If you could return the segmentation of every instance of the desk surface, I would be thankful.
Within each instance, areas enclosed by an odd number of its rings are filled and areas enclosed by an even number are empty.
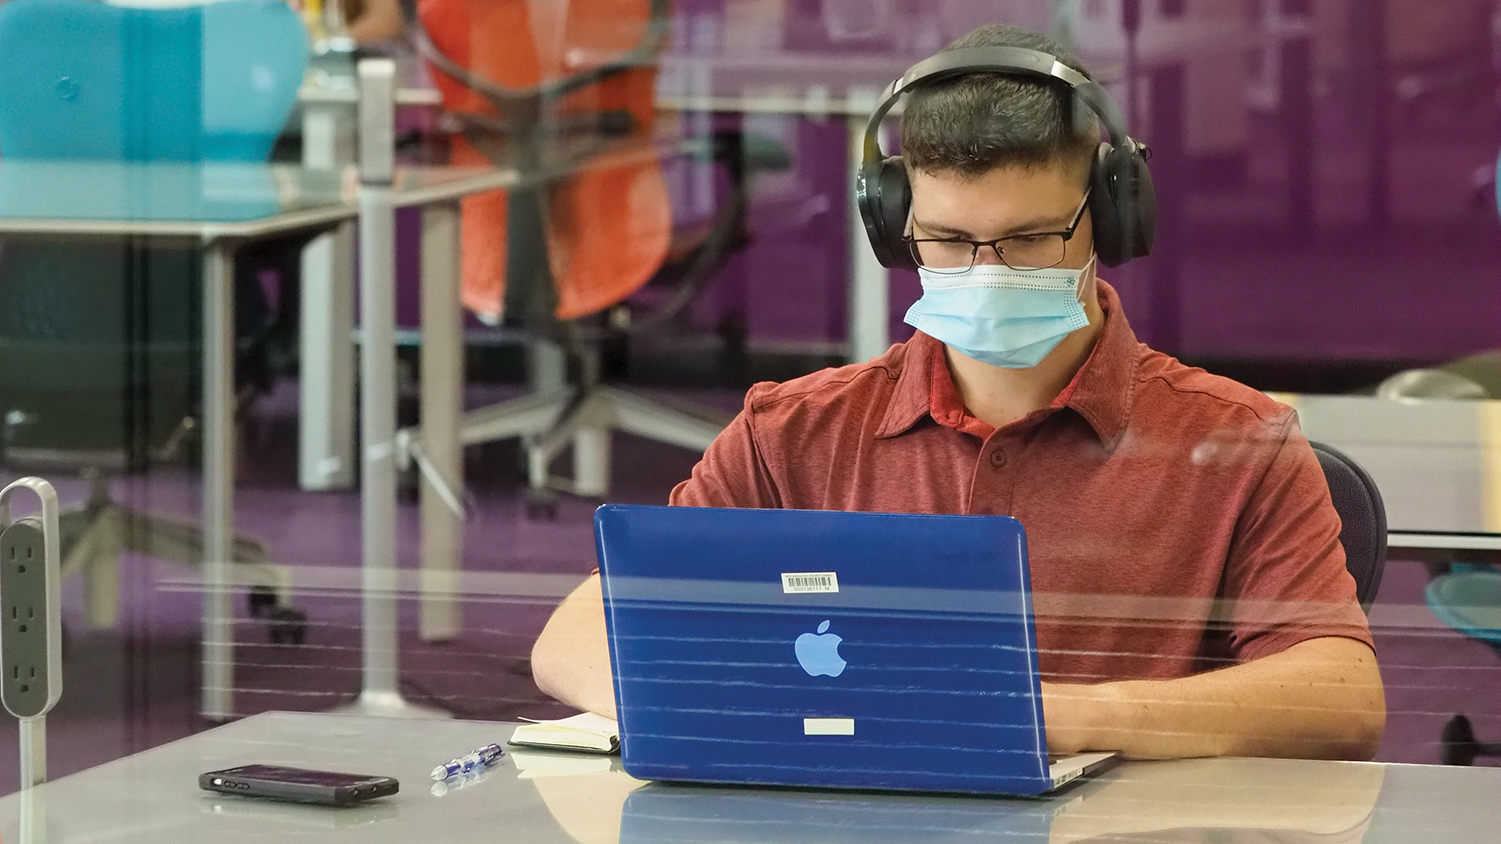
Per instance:
[[[462,721],[415,721],[271,712],[66,777],[32,791],[28,817],[36,819],[29,840],[51,844],[123,842],[249,842],[301,836],[367,842],[512,841],[530,844],[689,841],[742,842],[901,842],[989,840],[1014,837],[1057,842],[1133,833],[1153,841],[1305,841],[1309,840],[1435,842],[1492,840],[1501,820],[1501,769],[1242,759],[1127,763],[1046,800],[1030,800],[646,785],[617,771],[618,760],[576,755],[512,752],[485,776],[438,794],[427,776],[433,765],[489,742],[507,739],[512,726]],[[393,797],[345,810],[282,804],[202,793],[195,783],[200,772],[251,762],[264,762],[396,776],[403,790]],[[28,841],[20,826],[24,799],[15,793],[0,800],[0,839]]]
[[[194,237],[255,237],[352,218],[358,214],[358,181],[354,169],[320,169],[270,164],[25,160],[0,160],[0,234],[50,234],[96,236],[118,234]],[[499,168],[399,167],[391,191],[396,206],[422,205],[514,184],[515,172]]]

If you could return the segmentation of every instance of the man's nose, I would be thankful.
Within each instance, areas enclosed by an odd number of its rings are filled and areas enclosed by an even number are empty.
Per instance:
[[[1005,263],[1001,256],[999,249],[996,245],[991,244],[979,246],[975,258],[974,264],[987,266],[1002,265]]]

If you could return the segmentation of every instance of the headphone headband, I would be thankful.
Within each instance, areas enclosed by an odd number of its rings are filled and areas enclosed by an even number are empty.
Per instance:
[[[862,151],[867,161],[880,158],[879,128],[886,115],[904,95],[914,88],[957,76],[988,72],[1058,80],[1068,85],[1076,96],[1100,118],[1113,146],[1122,148],[1129,137],[1123,113],[1100,84],[1048,53],[1020,47],[992,46],[961,48],[940,53],[914,65],[884,90],[880,104],[873,112],[867,127]]]
[[[995,46],[948,50],[916,64],[888,86],[869,120],[862,143],[862,159],[855,183],[855,200],[876,257],[883,266],[917,269],[904,238],[911,206],[911,183],[901,156],[885,157],[880,150],[879,133],[882,121],[903,95],[915,88],[978,72],[1029,77],[1066,84],[1073,95],[1072,113],[1078,117],[1080,107],[1089,107],[1109,134],[1109,143],[1098,143],[1090,174],[1090,209],[1096,250],[1102,263],[1112,267],[1150,253],[1157,221],[1155,192],[1146,163],[1148,150],[1128,135],[1123,114],[1102,86],[1085,74],[1061,62],[1054,54],[1019,47]]]

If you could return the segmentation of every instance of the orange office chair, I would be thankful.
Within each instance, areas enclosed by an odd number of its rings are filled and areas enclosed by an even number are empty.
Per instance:
[[[653,122],[654,59],[664,37],[644,14],[651,10],[643,0],[592,0],[575,4],[564,21],[532,20],[534,5],[526,0],[420,0],[418,7],[421,25],[434,47],[466,73],[459,77],[439,60],[435,80],[443,95],[445,112],[463,117],[467,129],[453,144],[452,163],[473,165],[502,160],[541,180],[537,193],[546,252],[516,251],[514,267],[523,261],[533,265],[545,253],[547,269],[555,282],[545,286],[523,283],[506,299],[511,196],[499,191],[465,200],[461,225],[464,304],[483,319],[497,322],[507,305],[554,293],[556,319],[568,320],[593,314],[619,302],[644,285],[662,264],[672,237],[672,217],[659,160],[636,153],[631,161],[609,162],[610,153],[584,149],[559,150],[557,143],[629,139],[650,142]],[[619,68],[601,67],[598,56],[626,54]],[[533,30],[559,26],[565,27],[550,40],[534,36]],[[535,8],[570,9],[570,4],[551,2]],[[523,207],[534,197],[517,195],[514,200]]]
[[[608,490],[609,432],[615,429],[702,452],[732,416],[705,408],[674,406],[599,382],[600,344],[616,332],[599,316],[668,270],[689,293],[707,278],[722,257],[745,240],[743,191],[692,249],[675,244],[671,210],[653,132],[655,63],[666,42],[669,0],[575,0],[569,3],[531,3],[526,0],[417,0],[415,34],[421,54],[433,66],[447,116],[461,127],[452,152],[453,163],[497,162],[516,167],[523,178],[515,188],[465,200],[461,222],[463,301],[481,319],[518,325],[528,334],[534,359],[566,349],[576,383],[534,378],[532,395],[466,414],[461,435],[464,445],[520,436],[526,450],[532,513],[551,514],[554,490],[600,496]],[[553,477],[549,464],[570,442],[574,449],[574,477]],[[679,309],[690,297],[674,295],[668,300]],[[731,146],[716,138],[715,151]]]

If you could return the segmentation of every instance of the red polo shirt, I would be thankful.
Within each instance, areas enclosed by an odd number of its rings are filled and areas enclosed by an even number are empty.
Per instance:
[[[674,505],[930,513],[1005,514],[1019,519],[1027,533],[1041,669],[1051,680],[1081,682],[1134,678],[1173,678],[1282,651],[1310,637],[1341,636],[1372,644],[1338,538],[1340,527],[1324,475],[1290,408],[1236,382],[1195,369],[1137,342],[1112,288],[1099,283],[1104,326],[1089,359],[1052,405],[996,430],[966,413],[948,370],[941,343],[921,333],[870,362],[821,371],[783,384],[759,383],[747,393],[744,409],[670,498]]]

